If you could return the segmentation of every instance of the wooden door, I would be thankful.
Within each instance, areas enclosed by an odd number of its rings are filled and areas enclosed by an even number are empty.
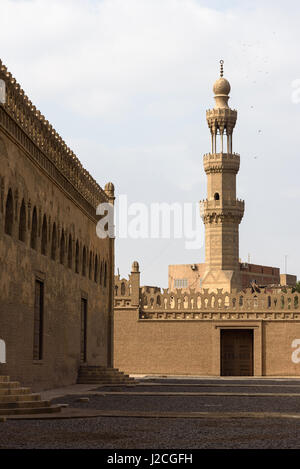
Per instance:
[[[221,330],[221,376],[253,376],[253,330]]]

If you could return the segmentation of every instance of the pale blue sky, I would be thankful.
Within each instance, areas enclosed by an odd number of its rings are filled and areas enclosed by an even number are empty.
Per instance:
[[[299,55],[299,1],[263,1],[137,0],[17,0],[1,0],[0,56],[34,103],[39,108],[102,186],[110,179],[115,183],[117,194],[127,194],[131,202],[196,202],[206,197],[206,181],[201,157],[210,150],[210,138],[204,112],[213,105],[212,85],[217,77],[220,57],[225,60],[225,74],[232,86],[230,105],[238,110],[238,123],[234,136],[234,151],[241,153],[241,167],[238,179],[238,196],[246,201],[245,215],[240,228],[240,255],[245,261],[251,253],[251,261],[284,268],[284,256],[288,254],[288,271],[300,275],[300,260],[299,243],[300,225],[297,208],[300,204],[299,153],[300,104],[292,101],[292,83],[300,78]],[[204,250],[186,251],[183,241],[149,240],[116,240],[116,266],[126,276],[134,259],[140,261],[143,283],[167,286],[167,264],[204,262]]]

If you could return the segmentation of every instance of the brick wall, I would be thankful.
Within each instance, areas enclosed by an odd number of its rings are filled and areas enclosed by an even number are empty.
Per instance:
[[[114,365],[128,373],[134,374],[157,375],[185,375],[220,376],[220,330],[225,329],[251,329],[254,333],[254,376],[300,376],[300,363],[293,363],[292,358],[293,353],[300,358],[300,353],[295,346],[294,341],[299,340],[298,350],[300,347],[300,320],[272,321],[273,320],[213,321],[139,320],[138,310],[129,310],[115,309],[114,324]]]

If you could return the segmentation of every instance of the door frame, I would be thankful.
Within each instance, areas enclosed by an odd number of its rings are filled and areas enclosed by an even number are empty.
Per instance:
[[[221,330],[233,330],[237,329],[242,330],[244,329],[249,330],[253,330],[253,376],[263,376],[263,352],[262,321],[245,321],[241,322],[235,321],[224,321],[223,323],[218,321],[215,325],[212,343],[212,359],[213,357],[212,364],[213,369],[212,371],[212,375],[221,377]]]

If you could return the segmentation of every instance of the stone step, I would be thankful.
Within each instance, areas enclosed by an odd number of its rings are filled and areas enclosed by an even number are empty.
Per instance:
[[[101,382],[97,383],[77,383],[80,384],[93,385],[97,385],[97,387],[101,388],[114,387],[118,388],[122,387],[126,387],[132,385],[132,383],[119,383],[119,384],[107,382]]]
[[[3,382],[7,382],[5,383],[9,382],[10,379],[9,376],[0,375],[0,381],[1,383]]]
[[[92,379],[90,380],[96,379],[94,380],[100,379],[104,379],[114,381],[122,381],[127,380],[134,381],[134,379],[129,377],[123,376],[99,376],[95,375],[85,376],[79,375],[78,379]]]
[[[121,373],[123,372],[119,370],[120,369],[109,367],[100,366],[102,367],[95,366],[95,367],[84,366],[86,367],[82,366],[79,369],[79,371],[95,371],[93,372],[109,371],[109,372],[111,371]]]
[[[88,365],[81,365],[79,369],[82,370],[86,370],[88,369],[93,370],[97,369],[102,370],[115,370],[119,371],[119,369],[111,367],[103,366],[105,365],[94,365],[96,366]]]
[[[80,369],[79,374],[80,375],[88,376],[90,375],[94,375],[101,376],[105,375],[110,376],[129,376],[123,372],[121,372],[114,370],[87,370],[81,371]]]
[[[46,414],[60,412],[61,408],[58,406],[52,406],[48,407],[27,408],[26,408],[4,409],[0,409],[0,415],[2,416],[17,415],[38,414]]]
[[[133,382],[131,381],[124,381],[114,382],[107,380],[78,380],[78,384],[89,384],[94,385],[98,384],[105,385],[119,385],[133,384]]]
[[[31,393],[31,389],[27,387],[20,387],[19,383],[15,381],[10,381],[8,376],[0,376],[0,416],[35,414],[41,414],[57,412],[61,410],[61,406],[52,406],[50,401],[42,401],[40,394]]]
[[[18,388],[0,388],[0,397],[3,395],[8,395],[12,394],[16,395],[23,394],[30,394],[31,391],[30,388],[16,387]]]
[[[39,401],[41,400],[41,396],[38,394],[27,394],[23,395],[6,395],[0,396],[0,403],[14,402],[23,401]]]
[[[91,368],[80,368],[78,373],[81,374],[87,375],[88,374],[99,374],[118,375],[124,375],[125,373],[116,369],[110,368],[103,368],[99,369],[95,367],[96,368],[89,369]]]
[[[0,410],[3,409],[23,408],[34,408],[49,407],[50,405],[50,401],[43,401],[39,400],[33,401],[25,401],[19,400],[21,401],[8,402],[4,403],[0,403]]]
[[[20,383],[18,382],[0,382],[0,389],[4,389],[3,388],[7,389],[16,388],[20,387]]]
[[[110,367],[101,366],[92,366],[86,365],[79,368],[77,384],[94,384],[105,385],[116,384],[120,385],[129,384],[133,383],[135,380],[128,375],[118,369]]]
[[[79,373],[78,377],[83,377],[87,378],[92,377],[101,378],[105,377],[110,378],[126,378],[129,376],[113,373]]]

